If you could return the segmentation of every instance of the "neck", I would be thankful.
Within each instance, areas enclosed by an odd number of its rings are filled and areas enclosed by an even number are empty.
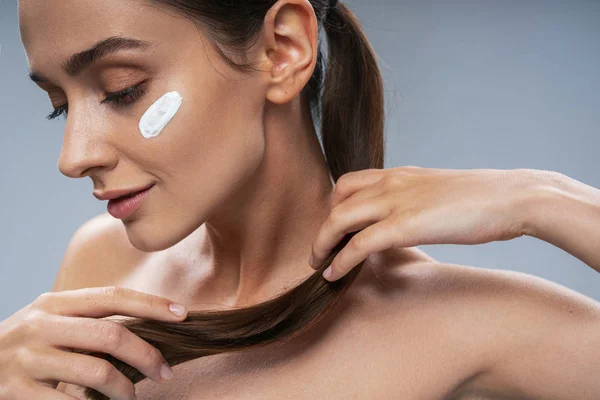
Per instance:
[[[334,186],[327,164],[307,109],[300,113],[294,111],[301,103],[267,107],[264,118],[266,147],[263,160],[247,183],[215,211],[201,227],[199,237],[201,255],[208,265],[207,281],[202,286],[209,287],[214,301],[238,306],[269,298],[300,282],[315,271],[307,264],[313,242],[319,229],[330,211],[330,200]]]

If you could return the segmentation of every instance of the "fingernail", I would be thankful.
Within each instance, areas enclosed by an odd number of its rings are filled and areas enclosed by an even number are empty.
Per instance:
[[[327,279],[329,279],[331,277],[332,273],[332,268],[330,265],[323,273],[323,277]]]
[[[163,364],[161,367],[160,372],[161,378],[165,380],[169,380],[171,379],[173,375],[173,371],[172,370],[168,364]]]
[[[172,304],[170,304],[169,308],[172,313],[178,316],[182,316],[185,315],[186,311],[186,307],[182,305],[174,303]]]
[[[309,259],[309,265],[314,268],[313,259],[314,261],[313,257],[312,253]]]

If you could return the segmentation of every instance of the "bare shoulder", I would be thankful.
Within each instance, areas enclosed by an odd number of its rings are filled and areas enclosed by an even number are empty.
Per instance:
[[[600,302],[567,287],[541,277],[517,271],[485,268],[466,265],[439,262],[435,260],[417,260],[408,262],[390,263],[386,265],[376,265],[373,269],[373,273],[381,284],[381,288],[388,288],[390,296],[409,296],[421,303],[425,302],[431,306],[451,306],[459,309],[465,307],[472,311],[474,306],[483,309],[491,307],[507,310],[516,308],[517,314],[530,316],[540,311],[540,307],[549,312],[562,313],[566,312],[574,318],[600,318]]]
[[[128,273],[127,266],[138,260],[145,255],[130,244],[123,225],[121,221],[112,217],[107,213],[103,213],[90,219],[81,225],[73,235],[63,257],[52,291],[59,291],[90,287],[108,286],[112,282]]]
[[[452,358],[463,367],[462,377],[449,397],[453,399],[471,398],[475,395],[497,396],[503,398],[591,398],[600,392],[600,385],[595,381],[594,374],[600,367],[600,302],[559,284],[531,274],[508,270],[495,270],[471,266],[434,262],[421,262],[376,269],[378,276],[388,288],[388,296],[394,300],[404,300],[409,297],[415,311],[410,317],[409,323],[438,331],[437,336],[424,332],[425,337],[440,341],[447,350],[443,356]],[[398,320],[407,326],[405,313],[398,313]]]
[[[410,278],[412,284],[420,295],[428,298],[435,302],[472,305],[472,300],[477,300],[476,304],[498,303],[507,306],[518,305],[520,309],[526,305],[534,306],[538,304],[544,304],[559,312],[566,310],[582,316],[598,317],[599,302],[578,292],[557,283],[541,277],[522,272],[503,269],[493,269],[448,263],[423,261],[424,262],[393,266],[387,270],[378,269],[378,276],[382,278],[400,280]]]
[[[137,260],[142,256],[139,251],[130,245],[121,222],[108,214],[104,213],[90,219],[81,225],[74,233],[67,247],[56,278],[51,291],[56,292],[91,287],[110,286],[118,277],[128,273],[127,267]],[[80,395],[77,388],[60,381],[56,390],[75,396]]]
[[[482,394],[528,399],[538,398],[569,399],[600,399],[600,382],[596,379],[600,366],[600,302],[555,282],[534,275],[508,270],[493,270],[465,267],[472,270],[469,280],[473,285],[469,291],[474,294],[478,304],[474,309],[485,323],[477,326],[486,345],[484,356],[485,364],[466,380],[458,391],[467,395]]]

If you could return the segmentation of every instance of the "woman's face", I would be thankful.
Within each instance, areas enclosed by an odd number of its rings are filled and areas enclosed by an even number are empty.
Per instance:
[[[191,233],[209,217],[208,213],[242,187],[260,164],[264,149],[262,114],[265,106],[265,81],[258,75],[250,75],[233,70],[225,64],[190,20],[163,7],[141,0],[19,0],[19,13],[21,34],[31,71],[48,82],[37,82],[48,93],[54,109],[68,104],[68,114],[58,166],[63,175],[74,178],[90,176],[97,192],[144,187],[156,183],[138,210],[124,221],[132,244],[143,251],[154,251],[170,247]],[[178,91],[183,100],[177,113],[160,134],[152,138],[144,138],[137,126],[146,109],[164,94],[172,91]],[[148,46],[124,49],[101,57],[75,74],[69,74],[63,68],[72,55],[83,52],[110,37],[124,37],[146,42]],[[108,95],[139,84],[144,92],[139,99],[129,96],[121,105],[104,101]],[[147,235],[158,231],[161,235]]]

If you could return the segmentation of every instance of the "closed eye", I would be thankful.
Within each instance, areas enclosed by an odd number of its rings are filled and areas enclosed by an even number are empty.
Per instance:
[[[116,107],[123,108],[137,101],[146,93],[147,89],[146,85],[147,81],[143,81],[135,85],[117,92],[109,93],[105,99],[101,101],[101,104],[114,103]],[[46,119],[52,120],[62,115],[67,116],[68,114],[68,104],[65,104],[54,109],[50,114],[46,116]]]

